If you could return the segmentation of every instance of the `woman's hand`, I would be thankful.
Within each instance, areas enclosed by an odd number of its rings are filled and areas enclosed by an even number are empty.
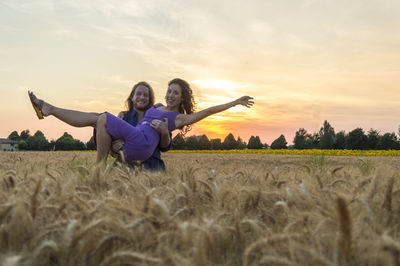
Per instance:
[[[125,143],[122,139],[118,139],[112,142],[112,147],[111,151],[114,153],[117,153],[118,154],[122,147]]]
[[[150,126],[158,132],[158,133],[163,134],[169,134],[168,127],[168,119],[166,118],[164,118],[164,121],[163,121],[156,119],[152,120]]]
[[[251,100],[255,99],[249,96],[242,96],[242,97],[238,99],[233,102],[233,106],[240,104],[246,107],[250,108],[254,103],[255,102]]]
[[[159,146],[160,149],[164,149],[168,148],[171,142],[171,135],[168,128],[168,119],[164,117],[164,121],[163,121],[156,119],[152,120],[152,121],[150,124],[150,126],[156,130],[160,135],[160,139]]]

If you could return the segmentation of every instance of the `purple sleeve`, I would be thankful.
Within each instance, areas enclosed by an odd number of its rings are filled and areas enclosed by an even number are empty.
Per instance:
[[[178,112],[170,112],[167,114],[168,122],[168,130],[171,132],[176,129],[175,122],[175,120],[176,116],[180,113]]]

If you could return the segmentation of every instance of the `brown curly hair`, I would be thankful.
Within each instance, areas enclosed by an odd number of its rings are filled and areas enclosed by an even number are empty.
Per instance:
[[[191,114],[195,112],[195,110],[196,104],[193,96],[193,92],[188,82],[184,80],[177,78],[175,78],[168,83],[168,87],[172,84],[177,84],[181,89],[182,96],[183,100],[180,106],[179,107],[179,113],[186,114]],[[191,126],[189,124],[188,126],[184,126],[181,130],[180,134],[184,136],[187,132],[191,130]]]
[[[131,92],[126,101],[127,113],[128,113],[133,109],[134,105],[132,98],[135,92],[137,87],[141,85],[147,87],[149,90],[149,102],[147,106],[146,105],[145,110],[147,110],[154,105],[155,100],[154,91],[152,87],[146,82],[145,81],[141,81],[134,85]]]

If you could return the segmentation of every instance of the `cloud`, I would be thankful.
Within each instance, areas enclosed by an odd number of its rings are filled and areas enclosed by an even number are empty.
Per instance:
[[[11,66],[0,66],[0,72],[5,72],[3,73],[10,72],[11,72],[15,70],[15,67]],[[1,51],[0,51],[1,54],[3,52]],[[4,53],[6,53],[5,51]]]
[[[118,1],[118,5],[114,1],[104,0],[92,0],[86,1],[72,0],[64,1],[64,5],[71,8],[78,12],[80,16],[86,17],[97,16],[99,15],[103,17],[110,18],[116,18],[137,17],[141,18],[146,17],[154,13],[161,4],[166,2],[164,1],[157,1],[157,0],[142,2],[144,1],[136,1],[124,0]]]
[[[120,84],[124,85],[128,87],[135,83],[133,82],[135,81],[130,80],[132,79],[127,79],[124,77],[120,75],[115,75],[111,76],[105,77],[105,80],[112,83],[116,84]]]
[[[17,0],[2,0],[1,5],[5,6],[10,9],[14,12],[21,13],[32,14],[38,11],[45,12],[50,11],[54,11],[54,1],[50,0],[29,1]]]
[[[0,32],[6,33],[5,32],[9,33],[11,32],[13,33],[18,31],[18,28],[16,27],[4,24],[0,24]]]

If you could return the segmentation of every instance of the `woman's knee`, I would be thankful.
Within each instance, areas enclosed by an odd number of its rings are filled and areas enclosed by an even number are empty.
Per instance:
[[[106,113],[102,113],[104,114],[100,114],[97,119],[96,124],[96,128],[105,127],[106,127],[107,120],[107,116]]]

